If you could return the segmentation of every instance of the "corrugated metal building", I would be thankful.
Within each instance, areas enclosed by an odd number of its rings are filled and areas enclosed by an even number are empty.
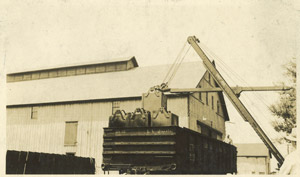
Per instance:
[[[238,153],[237,154],[237,174],[262,174],[260,175],[266,174],[270,174],[270,162],[271,154],[265,145],[261,143],[255,143],[251,144],[234,144],[237,148]]]
[[[14,150],[76,155],[84,157],[92,157],[96,159],[97,174],[101,172],[103,131],[103,127],[107,127],[109,117],[116,109],[122,109],[128,112],[133,112],[137,107],[141,107],[141,95],[148,91],[150,87],[161,84],[171,65],[163,65],[144,67],[139,67],[135,57],[112,60],[58,67],[12,73],[7,74],[7,150]],[[178,95],[168,93],[168,110],[179,116],[179,125],[186,127],[221,140],[225,135],[225,121],[229,119],[226,107],[222,93],[211,92],[207,93],[182,94]],[[169,87],[174,88],[217,87],[215,82],[200,62],[182,63],[177,73]]]

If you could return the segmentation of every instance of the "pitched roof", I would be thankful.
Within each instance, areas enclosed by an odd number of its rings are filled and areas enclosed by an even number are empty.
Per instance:
[[[71,101],[75,101],[99,99],[121,98],[128,97],[140,97],[144,93],[148,91],[150,87],[161,84],[171,65],[156,65],[158,66],[138,67],[125,71],[102,73],[83,75],[36,80],[32,80],[28,81],[7,83],[7,105],[15,105],[34,104],[47,103]],[[169,86],[171,88],[195,88],[200,80],[203,76],[206,70],[203,66],[202,62],[187,62],[181,64],[174,78]]]
[[[270,153],[267,147],[262,143],[250,143],[248,144],[235,144],[233,145],[237,147],[237,156],[269,156],[270,154]]]

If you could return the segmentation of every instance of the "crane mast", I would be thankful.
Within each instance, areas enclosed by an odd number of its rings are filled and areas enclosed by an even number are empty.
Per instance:
[[[256,121],[247,109],[243,104],[238,97],[238,94],[236,94],[236,91],[231,88],[227,83],[222,76],[214,66],[213,64],[202,50],[197,43],[201,42],[194,36],[190,36],[187,40],[189,44],[193,47],[196,52],[200,57],[203,61],[203,64],[222,90],[227,96],[231,102],[243,118],[245,121],[249,122],[249,123],[260,138],[271,152],[277,160],[280,166],[281,166],[284,160],[283,156],[280,153]]]

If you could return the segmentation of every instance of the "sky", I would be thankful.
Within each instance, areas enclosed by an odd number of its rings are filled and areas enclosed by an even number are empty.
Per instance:
[[[272,0],[260,1],[256,0],[250,1],[240,1],[236,0],[228,1],[217,0],[191,1],[172,0],[158,1],[94,1],[90,0],[82,1],[59,0],[39,1],[27,1],[1,1],[0,24],[1,56],[5,59],[1,63],[6,73],[11,73],[24,70],[43,68],[124,57],[135,56],[140,66],[156,65],[172,63],[189,36],[194,35],[211,51],[217,56],[218,60],[214,57],[218,69],[231,86],[270,86],[281,81],[287,80],[283,73],[283,65],[299,55],[298,45],[299,37],[298,33],[300,5],[295,1],[286,1]],[[277,93],[263,93],[242,93],[241,99],[248,102],[243,102],[257,117],[271,137],[277,137],[268,121],[274,118],[265,106],[275,102],[278,98]],[[232,135],[233,141],[241,143],[250,142],[261,142],[247,123],[246,124],[226,98],[228,110],[231,121],[227,125],[227,132]],[[191,49],[185,59],[186,62],[200,59]],[[247,82],[235,79],[236,74]],[[257,97],[264,100],[263,104]],[[231,72],[226,71],[229,67]]]

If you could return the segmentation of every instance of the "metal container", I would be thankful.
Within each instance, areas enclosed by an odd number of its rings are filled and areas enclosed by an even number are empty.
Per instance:
[[[116,110],[116,111],[109,119],[109,127],[145,127],[150,126],[151,116],[150,118],[150,113],[141,108],[137,108],[133,113],[127,113],[123,110]]]
[[[154,112],[151,116],[151,127],[155,127],[168,126],[178,126],[178,116],[170,112],[167,112],[164,108],[160,108],[158,111]]]
[[[120,173],[141,174],[149,173],[154,174],[219,174],[236,173],[236,147],[215,139],[210,138],[199,133],[185,128],[181,128],[177,126],[167,126],[163,127],[118,127],[104,128],[103,159],[102,169],[105,171],[118,170]]]

